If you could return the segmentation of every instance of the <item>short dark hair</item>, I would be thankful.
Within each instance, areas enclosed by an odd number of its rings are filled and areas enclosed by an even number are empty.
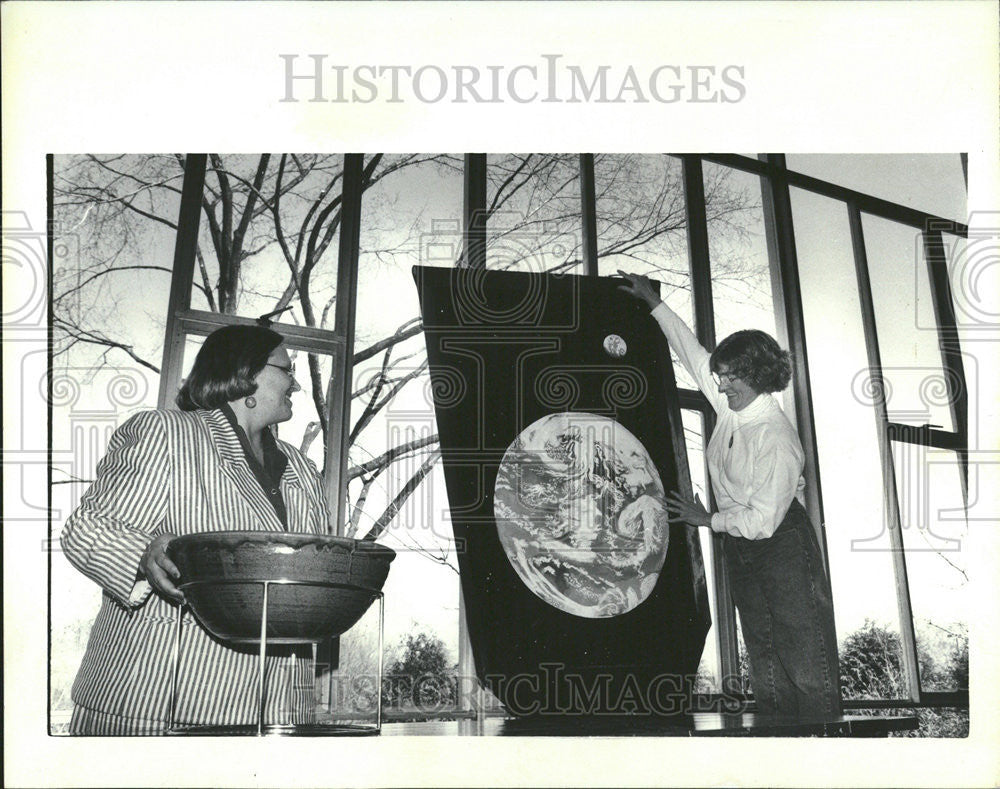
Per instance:
[[[711,371],[718,373],[721,365],[726,365],[730,373],[744,381],[758,393],[783,391],[787,386],[791,377],[790,355],[767,333],[759,330],[741,330],[730,335],[720,342],[710,358]]]
[[[181,410],[214,409],[224,404],[252,394],[257,390],[255,378],[265,366],[270,355],[284,340],[283,336],[269,329],[258,326],[231,325],[218,329],[208,336],[197,355],[192,368],[176,398],[176,402]]]

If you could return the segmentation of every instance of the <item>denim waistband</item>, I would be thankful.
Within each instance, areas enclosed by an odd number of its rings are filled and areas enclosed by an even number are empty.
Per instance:
[[[725,543],[730,543],[737,547],[751,547],[755,545],[760,545],[798,529],[808,529],[811,533],[812,527],[807,511],[797,498],[793,498],[788,510],[775,532],[769,538],[755,539],[750,539],[729,534],[724,535]]]

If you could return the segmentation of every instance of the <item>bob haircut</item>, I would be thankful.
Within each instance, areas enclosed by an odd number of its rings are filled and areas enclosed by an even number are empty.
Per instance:
[[[782,391],[787,387],[791,377],[790,355],[768,334],[759,330],[743,330],[734,333],[722,340],[710,357],[710,369],[718,374],[720,366],[725,365],[730,373],[742,380],[759,393],[770,393]]]
[[[272,351],[284,341],[283,336],[265,327],[234,325],[220,328],[208,336],[198,353],[192,368],[176,398],[176,402],[181,410],[214,409],[224,404],[253,394],[258,389],[254,380],[264,367]]]

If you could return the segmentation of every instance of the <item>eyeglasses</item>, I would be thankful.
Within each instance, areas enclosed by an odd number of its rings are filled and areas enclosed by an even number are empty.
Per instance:
[[[268,366],[272,366],[284,372],[288,375],[294,380],[296,376],[295,375],[295,367],[294,362],[287,367],[271,363],[264,363]]]
[[[715,372],[712,372],[712,377],[715,383],[720,386],[724,383],[722,382],[731,383],[741,377],[735,373],[727,372],[719,373]]]

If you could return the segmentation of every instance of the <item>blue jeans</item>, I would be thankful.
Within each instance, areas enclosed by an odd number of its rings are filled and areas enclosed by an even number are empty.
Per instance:
[[[834,717],[840,714],[839,677],[838,659],[831,594],[815,532],[802,505],[794,498],[790,509],[771,538],[752,540],[724,535],[724,554],[734,603],[739,611],[743,634],[750,662],[751,684],[758,713],[805,718]]]

